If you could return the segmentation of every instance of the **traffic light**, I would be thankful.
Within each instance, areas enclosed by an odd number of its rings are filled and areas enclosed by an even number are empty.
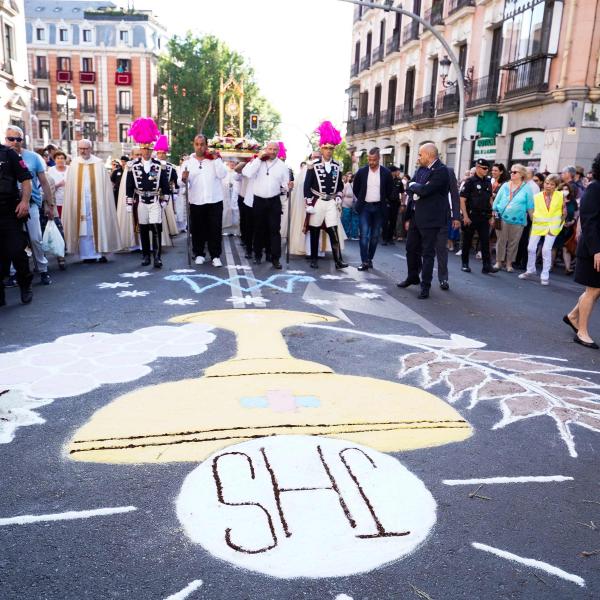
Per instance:
[[[258,129],[259,123],[259,119],[257,114],[251,114],[250,117],[250,129],[254,131]]]

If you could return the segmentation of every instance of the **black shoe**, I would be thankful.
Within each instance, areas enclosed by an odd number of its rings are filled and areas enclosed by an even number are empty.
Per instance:
[[[441,289],[445,291],[449,290],[449,284],[447,280],[444,280],[440,282],[440,289]]]
[[[383,246],[387,246],[388,244],[388,242],[386,241],[384,241],[380,244]]]
[[[341,270],[347,268],[349,265],[346,263],[342,261],[337,261],[339,262],[335,262],[335,267],[337,270]]]
[[[429,289],[427,288],[421,288],[421,290],[418,296],[418,299],[425,299],[429,298]]]
[[[407,278],[403,281],[397,284],[397,287],[402,288],[406,288],[412,285],[416,285],[420,284],[420,280],[418,279],[412,280]]]
[[[60,270],[62,271],[66,270],[66,265],[65,258],[63,257],[58,257],[58,265]]]
[[[273,260],[272,263],[273,268],[279,270],[283,269],[282,268],[282,266],[279,260]]]
[[[369,268],[373,269],[371,268],[373,268],[373,264],[372,260],[369,260],[368,263]]]
[[[5,293],[5,289],[6,288],[2,287],[0,289],[0,307],[6,305]]]
[[[310,267],[314,269],[318,269],[318,261],[316,260],[311,260],[310,265]]]
[[[97,261],[98,263],[102,263],[103,264],[108,263],[108,259],[104,256],[101,256]]]
[[[162,268],[163,264],[161,258],[159,257],[155,257],[153,262],[154,268],[158,268],[158,269]]]
[[[141,266],[146,266],[150,265],[151,261],[150,256],[144,256],[142,261]]]
[[[85,264],[96,264],[97,260],[98,259],[83,259],[82,263],[83,262]]]
[[[244,256],[247,259],[252,259],[252,253],[248,252],[246,252]]]
[[[600,347],[594,342],[587,342],[583,340],[577,335],[575,335],[574,338],[574,342],[579,344],[585,347],[595,349],[599,349]]]
[[[255,259],[254,257],[253,263],[257,265],[261,264],[262,260],[261,257],[256,257]]]
[[[15,276],[10,276],[4,280],[4,287],[17,287],[18,285],[17,281]]]
[[[368,263],[363,263],[356,269],[359,271],[368,271],[369,267]]]
[[[485,274],[493,274],[498,272],[500,270],[492,266],[488,266],[490,267],[483,267],[482,269],[482,273]]]
[[[46,285],[50,285],[52,282],[51,278],[48,272],[42,272],[44,273],[40,273],[40,280],[41,284]]]
[[[563,319],[563,322],[573,329],[573,330],[577,335],[578,331],[578,328],[576,327],[575,326],[569,318],[568,315],[564,315],[562,321]]]
[[[461,268],[461,271],[469,273],[471,272],[471,269],[468,264],[463,264]]]
[[[29,283],[20,287],[20,291],[21,301],[24,304],[28,304],[32,302],[33,296],[32,287],[31,283]]]

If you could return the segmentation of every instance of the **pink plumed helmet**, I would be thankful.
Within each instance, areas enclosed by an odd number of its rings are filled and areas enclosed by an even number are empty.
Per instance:
[[[283,159],[281,160],[286,160],[287,155],[287,151],[285,146],[283,142],[281,141],[278,142],[279,146],[278,158]]]
[[[154,146],[154,150],[158,152],[159,151],[161,151],[167,153],[169,152],[169,144],[168,139],[166,135],[160,135]]]
[[[334,147],[341,143],[342,139],[340,132],[336,129],[330,121],[324,121],[316,130],[320,137],[319,143],[320,147],[327,146]]]
[[[154,142],[156,141],[160,134],[160,132],[154,120],[150,118],[139,118],[131,124],[128,133],[140,147],[151,147]]]

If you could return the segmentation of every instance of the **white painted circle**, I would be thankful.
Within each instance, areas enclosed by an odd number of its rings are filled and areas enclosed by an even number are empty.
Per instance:
[[[347,441],[310,436],[278,436],[258,439],[231,446],[212,455],[187,476],[177,501],[177,514],[189,537],[215,556],[237,566],[279,578],[346,576],[366,572],[410,554],[425,540],[436,521],[436,502],[422,481],[391,456]],[[305,488],[299,492],[291,488]]]

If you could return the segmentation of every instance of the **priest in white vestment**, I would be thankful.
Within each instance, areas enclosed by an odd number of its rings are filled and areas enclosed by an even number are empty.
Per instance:
[[[73,160],[66,179],[62,219],[67,249],[69,253],[78,253],[81,259],[87,261],[107,262],[106,254],[119,251],[122,247],[118,226],[111,181],[109,175],[104,166],[104,161],[92,154],[92,144],[90,140],[82,139],[77,144],[79,156]]]

